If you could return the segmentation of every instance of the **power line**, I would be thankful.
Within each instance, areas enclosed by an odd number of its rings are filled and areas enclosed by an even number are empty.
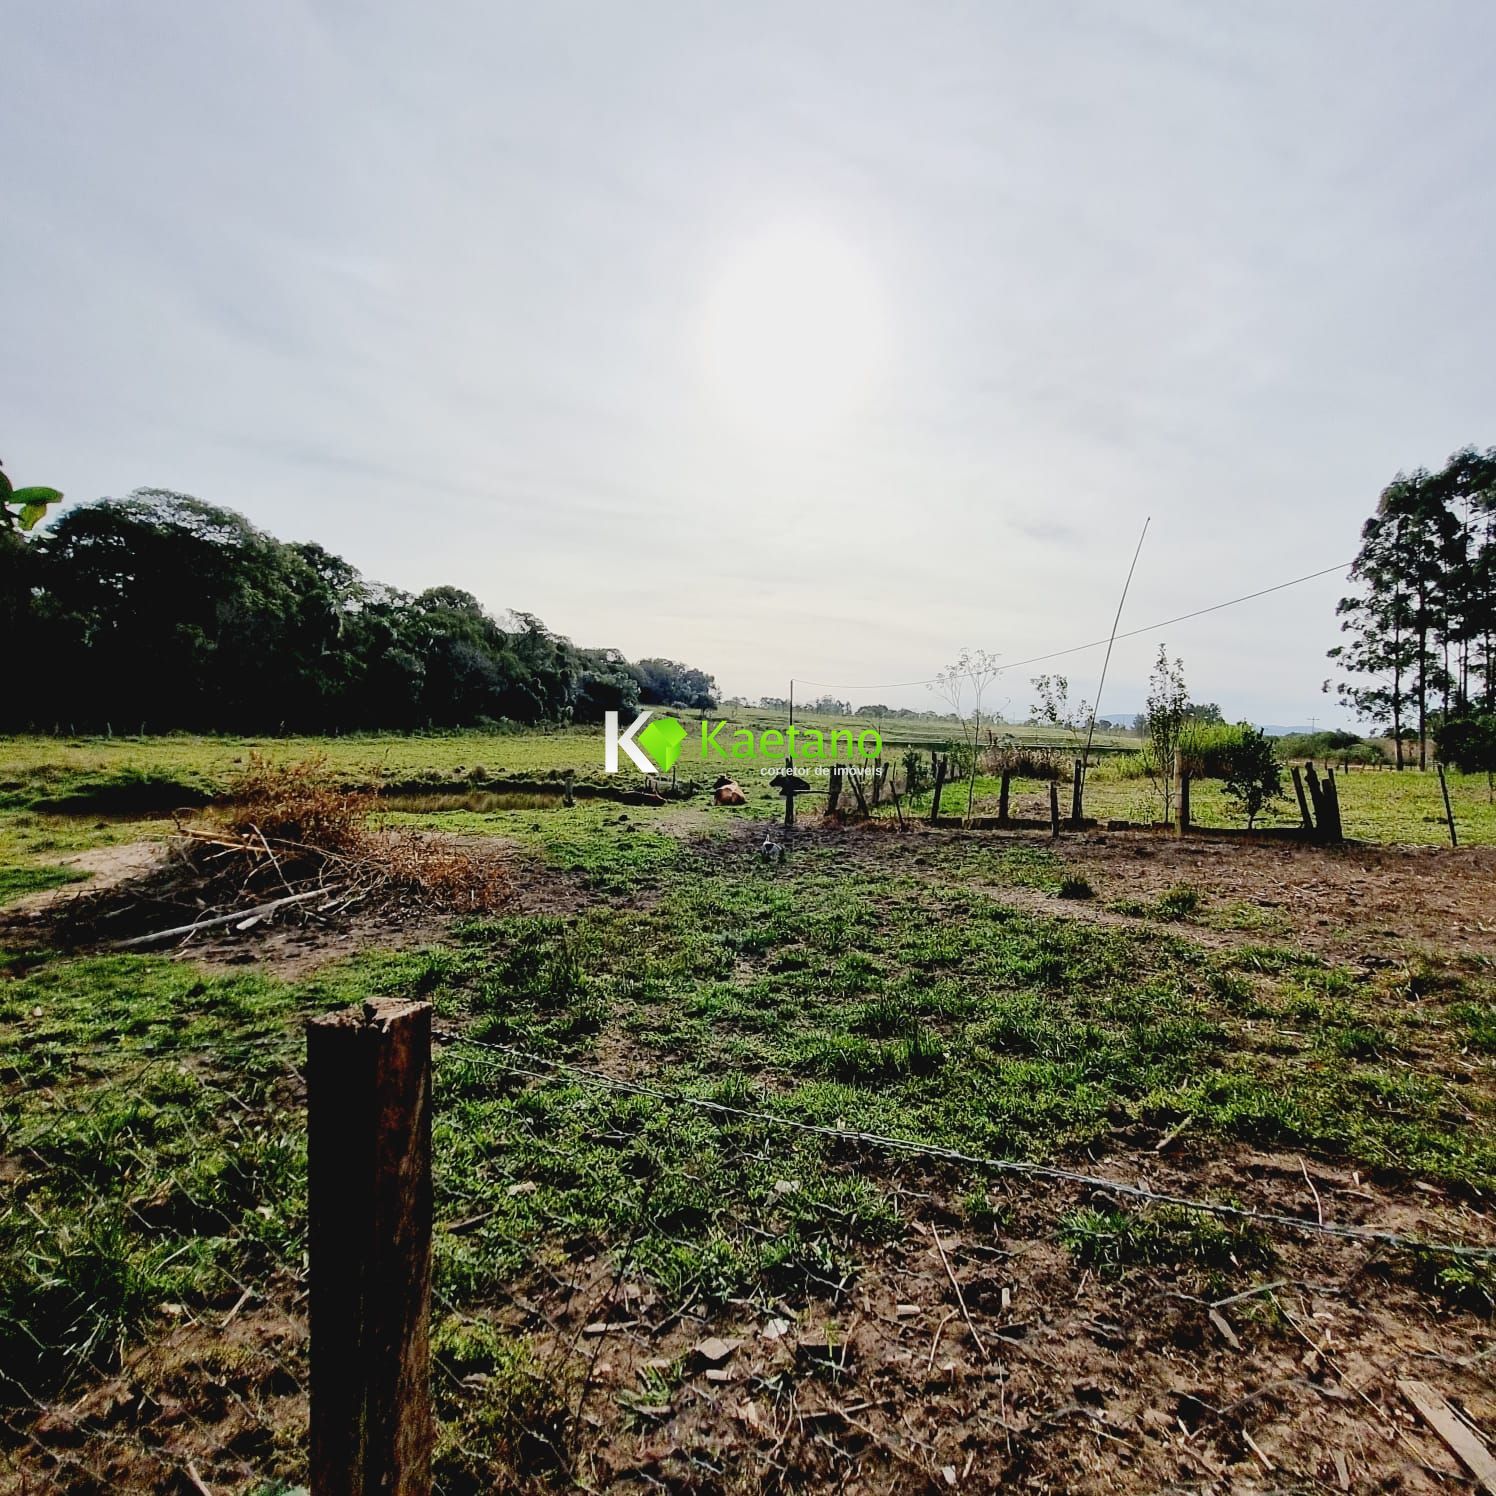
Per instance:
[[[1124,1197],[1247,1221],[1260,1226],[1294,1230],[1365,1243],[1484,1260],[1496,1260],[1496,1247],[1426,1240],[1378,1228],[1356,1226],[1196,1199],[1048,1165],[968,1154],[951,1148],[859,1130],[833,1127],[665,1090],[513,1047],[458,1036],[454,1042],[463,1047],[493,1052],[524,1064],[506,1063],[507,1072],[544,1080],[557,1073],[591,1086],[649,1097],[673,1105],[684,1106],[843,1142],[852,1142],[988,1170],[1075,1184]],[[548,1066],[548,1071],[529,1070],[528,1065]]]
[[[1116,635],[1117,639],[1126,639],[1167,627],[1287,589],[1318,578],[1347,570],[1354,562],[1348,562],[1329,567],[1237,597]],[[799,684],[855,691],[895,689],[934,684],[938,678],[859,685],[811,680],[801,677],[794,677]],[[1104,638],[1004,664],[999,669],[1007,671],[1108,645],[1109,639]]]

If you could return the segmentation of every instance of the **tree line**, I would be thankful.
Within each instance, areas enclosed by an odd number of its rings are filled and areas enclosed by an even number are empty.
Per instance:
[[[1338,684],[1341,703],[1392,735],[1398,768],[1405,764],[1405,742],[1416,742],[1419,768],[1425,767],[1427,741],[1437,737],[1445,756],[1455,762],[1453,746],[1496,735],[1496,448],[1482,452],[1472,447],[1456,452],[1439,472],[1399,473],[1382,492],[1375,512],[1365,523],[1351,575],[1361,590],[1341,600],[1336,610],[1349,639],[1328,652],[1346,674]]]
[[[0,719],[3,730],[186,730],[240,732],[450,728],[500,723],[595,722],[609,709],[631,714],[643,703],[713,708],[718,690],[710,674],[669,659],[628,660],[616,649],[578,647],[527,612],[496,619],[468,592],[444,585],[413,595],[363,577],[353,565],[316,544],[279,541],[235,512],[175,492],[142,488],[124,499],[105,499],[68,510],[46,531],[27,537],[16,524],[0,525],[0,627],[11,646]]]

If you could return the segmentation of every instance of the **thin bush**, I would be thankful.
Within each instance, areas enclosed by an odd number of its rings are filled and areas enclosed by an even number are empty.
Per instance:
[[[1186,723],[1181,731],[1178,748],[1180,768],[1194,778],[1228,779],[1233,772],[1236,756],[1246,738],[1246,724],[1207,723],[1191,721]]]
[[[316,858],[331,853],[358,853],[367,849],[369,817],[376,803],[371,795],[339,787],[329,770],[324,756],[314,756],[298,762],[279,762],[251,752],[247,764],[232,785],[230,801],[221,814],[222,823],[232,833],[255,840],[261,839],[283,846],[282,858],[295,864],[298,856]]]
[[[1317,732],[1284,734],[1275,740],[1280,756],[1285,760],[1324,760],[1342,762],[1377,764],[1386,762],[1386,756],[1379,743],[1367,740],[1352,732],[1341,730],[1326,730]]]
[[[1006,773],[1013,777],[1038,780],[1057,780],[1068,774],[1068,763],[1076,755],[1065,750],[1022,743],[1010,736],[990,741],[981,749],[982,772],[994,776]]]

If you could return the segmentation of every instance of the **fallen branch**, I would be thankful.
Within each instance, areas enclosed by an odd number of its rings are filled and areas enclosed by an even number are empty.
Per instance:
[[[107,945],[106,949],[125,949],[186,935],[255,917],[261,917],[280,908],[312,899],[325,897],[339,890],[319,887],[279,898],[263,904],[200,920],[149,934],[111,942]]]

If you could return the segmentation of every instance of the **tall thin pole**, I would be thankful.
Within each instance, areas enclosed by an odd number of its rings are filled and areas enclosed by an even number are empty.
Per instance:
[[[1095,700],[1093,704],[1082,763],[1082,785],[1088,768],[1097,715],[1112,651],[1126,599],[1141,550],[1151,519],[1150,515],[1145,520],[1123,588],[1109,639]]]
[[[787,737],[786,745],[785,772],[787,781],[793,774],[792,735],[794,723],[794,679],[791,677],[789,691],[789,727],[791,736]],[[787,845],[789,840],[789,831],[793,827],[795,798],[792,785],[785,783],[785,796],[784,823]]]

